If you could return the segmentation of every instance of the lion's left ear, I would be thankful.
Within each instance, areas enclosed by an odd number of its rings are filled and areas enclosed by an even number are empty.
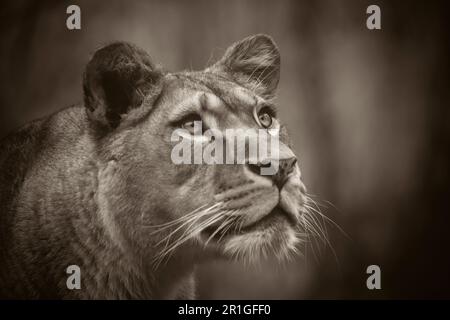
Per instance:
[[[238,83],[254,91],[258,94],[266,98],[270,98],[274,96],[280,77],[280,54],[277,46],[270,36],[259,34],[245,38],[229,47],[222,58],[207,70],[218,72],[225,72],[232,76]]]
[[[123,122],[142,117],[146,114],[156,98],[161,93],[163,73],[151,60],[149,55],[143,50],[131,44],[124,42],[117,42],[97,50],[85,69],[83,84],[85,105],[90,120],[96,125],[108,130],[113,130]]]

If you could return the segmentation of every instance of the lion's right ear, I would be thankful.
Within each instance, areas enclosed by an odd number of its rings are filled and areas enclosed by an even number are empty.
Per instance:
[[[149,110],[161,91],[163,74],[161,70],[153,64],[148,54],[140,48],[125,42],[117,42],[97,50],[85,69],[83,82],[84,100],[89,118],[98,125],[111,129],[118,127],[123,121],[142,116]]]
[[[280,76],[280,53],[277,46],[271,37],[263,34],[257,34],[246,38],[235,43],[227,49],[223,57],[211,67],[207,71],[228,73],[237,82],[265,98],[272,98],[275,94],[278,84]]]

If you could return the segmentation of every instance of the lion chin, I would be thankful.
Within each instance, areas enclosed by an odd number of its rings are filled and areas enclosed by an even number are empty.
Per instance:
[[[213,248],[226,258],[231,260],[242,261],[246,265],[254,265],[259,264],[264,261],[269,261],[275,258],[277,262],[282,263],[288,261],[299,253],[299,247],[305,240],[299,226],[303,209],[301,205],[290,203],[289,199],[283,200],[260,219],[247,225],[234,227],[219,235],[214,233],[215,227],[206,228],[202,234],[200,241],[204,244]]]
[[[254,265],[265,261],[274,260],[280,264],[288,261],[299,253],[301,248],[307,241],[304,223],[304,214],[308,205],[305,186],[302,181],[299,168],[296,164],[283,186],[279,188],[271,184],[266,178],[253,175],[246,170],[247,177],[255,183],[240,188],[236,188],[221,195],[217,199],[229,198],[231,194],[233,200],[225,205],[229,208],[246,208],[242,211],[238,211],[236,223],[227,228],[223,228],[224,223],[211,226],[203,231],[200,240],[204,245],[212,247],[226,258],[241,261],[248,265]],[[243,195],[247,196],[236,196],[236,194]]]

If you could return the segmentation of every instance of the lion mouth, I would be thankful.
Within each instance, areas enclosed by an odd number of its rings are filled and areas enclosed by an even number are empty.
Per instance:
[[[244,233],[254,231],[257,229],[262,229],[268,226],[277,220],[286,220],[292,225],[296,225],[297,222],[295,218],[283,209],[281,206],[277,205],[275,208],[266,215],[260,219],[252,223],[241,228],[241,232]]]
[[[203,231],[207,237],[217,241],[226,237],[240,235],[260,230],[263,230],[272,226],[279,223],[288,222],[291,226],[295,226],[297,223],[297,219],[293,216],[284,210],[281,206],[278,205],[268,213],[258,220],[247,225],[240,226],[239,222],[235,222],[236,225],[229,228],[223,228],[223,231],[217,229],[220,228],[220,224],[212,226],[210,226]]]

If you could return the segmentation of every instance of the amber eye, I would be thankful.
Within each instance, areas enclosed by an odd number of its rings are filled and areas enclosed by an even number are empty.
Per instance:
[[[273,119],[269,112],[263,108],[258,114],[258,119],[260,123],[263,127],[268,128],[272,125]]]

